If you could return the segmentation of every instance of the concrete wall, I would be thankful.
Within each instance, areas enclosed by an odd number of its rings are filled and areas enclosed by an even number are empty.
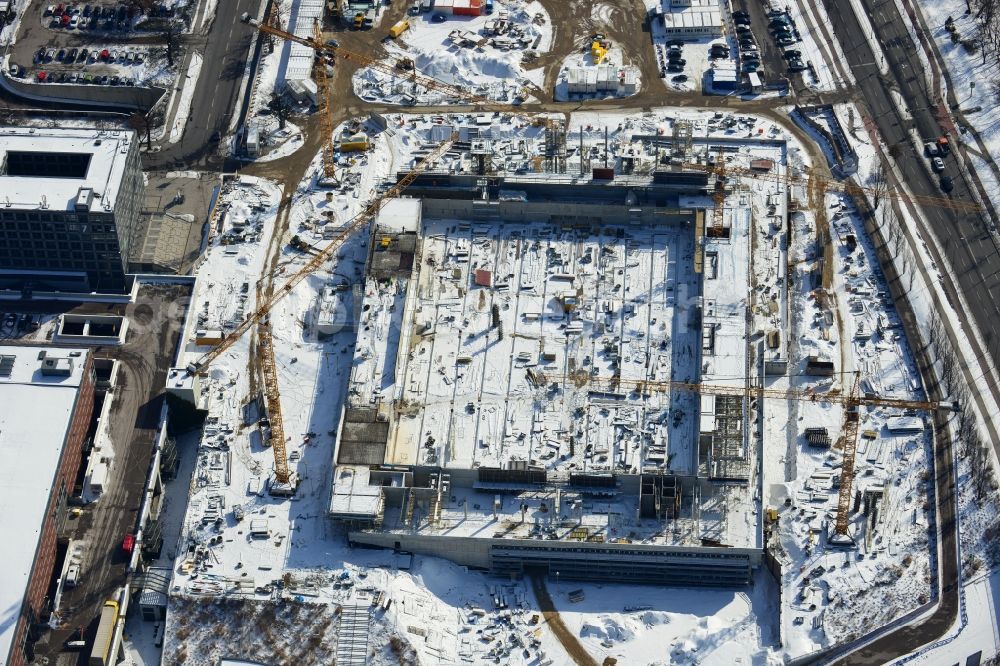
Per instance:
[[[166,92],[163,88],[153,87],[56,84],[38,84],[9,78],[6,63],[3,72],[0,76],[0,85],[8,92],[22,99],[44,103],[70,104],[98,108],[114,109],[123,111],[140,110],[145,113],[158,103]]]
[[[27,663],[23,649],[33,616],[36,623],[40,620],[50,581],[55,571],[57,548],[57,536],[66,513],[66,499],[72,492],[77,472],[81,462],[82,451],[94,407],[94,385],[92,356],[88,356],[73,412],[73,416],[64,442],[60,463],[54,480],[44,523],[24,602],[18,611],[17,624],[10,654],[5,663],[11,666],[20,666]]]
[[[477,220],[489,221],[502,220],[508,222],[535,222],[554,219],[560,223],[572,224],[575,218],[578,223],[620,224],[635,223],[665,225],[672,219],[651,206],[631,209],[624,205],[597,205],[590,203],[511,201],[497,201],[486,203],[454,199],[434,199],[424,198],[423,202],[424,216],[428,218],[454,218],[473,223]]]
[[[630,562],[648,564],[659,559],[658,567],[668,568],[672,566],[697,567],[705,573],[704,581],[710,581],[713,567],[746,567],[747,574],[762,563],[762,551],[755,549],[662,546],[635,543],[623,544],[571,542],[540,540],[521,540],[359,531],[351,531],[348,536],[351,542],[445,558],[460,565],[492,571],[494,564],[490,555],[494,550],[502,552],[508,557],[518,549],[528,546],[544,547],[548,557],[584,564],[595,557],[618,562],[627,567]],[[613,572],[605,572],[599,567],[588,567],[588,577],[594,581],[619,579]],[[691,584],[699,584],[693,578]]]

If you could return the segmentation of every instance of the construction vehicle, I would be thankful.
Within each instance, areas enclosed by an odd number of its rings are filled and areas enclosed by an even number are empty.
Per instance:
[[[390,36],[394,39],[398,38],[402,34],[410,27],[409,21],[404,19],[398,22],[391,27],[389,31]]]
[[[248,13],[243,13],[240,20],[262,33],[284,39],[311,48],[321,54],[329,54],[344,60],[352,61],[392,76],[399,76],[394,65],[336,46],[324,43],[315,37],[302,37],[260,22]],[[483,96],[470,93],[466,88],[443,82],[415,71],[408,78],[415,84],[430,90],[437,91],[474,104],[489,103],[489,99]]]
[[[88,666],[106,666],[115,662],[110,653],[117,623],[119,606],[116,600],[107,600],[102,607],[98,627],[90,657],[88,661]]]
[[[591,43],[591,54],[595,64],[600,65],[607,56],[608,50],[606,46],[607,42],[603,42],[598,40]]]

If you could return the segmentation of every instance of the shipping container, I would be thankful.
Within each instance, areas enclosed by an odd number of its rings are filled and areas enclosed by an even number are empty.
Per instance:
[[[592,176],[594,180],[614,180],[614,168],[594,167]]]
[[[481,0],[454,0],[452,11],[453,15],[474,16],[480,16],[482,13],[482,5]]]
[[[397,38],[410,27],[408,20],[402,20],[393,25],[390,29],[389,33],[392,38]]]
[[[101,612],[100,619],[93,647],[89,661],[89,666],[106,666],[114,661],[110,654],[118,612],[118,602],[109,600],[105,602]]]

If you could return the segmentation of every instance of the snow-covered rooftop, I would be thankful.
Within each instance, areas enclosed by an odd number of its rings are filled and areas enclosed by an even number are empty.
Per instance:
[[[114,205],[132,144],[135,140],[134,132],[118,130],[108,131],[89,128],[60,129],[21,127],[0,127],[0,210],[12,208],[65,211],[72,210],[111,210]],[[17,165],[33,163],[43,175],[16,175],[24,171]]]
[[[3,565],[0,569],[0,605],[7,618],[0,626],[0,655],[9,655],[17,626],[16,618],[28,586],[54,481],[82,382],[88,350],[56,349],[41,347],[2,346],[0,350],[0,450],[0,533],[5,536]],[[42,374],[41,352],[46,353],[56,374]]]

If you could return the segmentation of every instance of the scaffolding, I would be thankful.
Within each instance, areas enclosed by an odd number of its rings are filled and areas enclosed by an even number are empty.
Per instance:
[[[699,439],[699,476],[720,481],[748,481],[750,477],[749,451],[746,443],[744,423],[745,405],[745,397],[736,396],[716,395],[715,400],[714,417],[714,429],[708,432],[702,432]]]
[[[545,141],[544,170],[548,173],[566,173],[566,132],[561,120],[549,118],[545,122]]]

